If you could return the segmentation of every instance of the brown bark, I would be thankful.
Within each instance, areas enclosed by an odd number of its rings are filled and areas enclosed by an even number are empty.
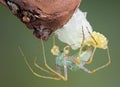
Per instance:
[[[5,0],[0,0],[0,3],[6,6],[7,6]]]
[[[47,40],[50,34],[57,29],[61,27],[68,22],[68,21],[72,16],[76,8],[78,8],[79,4],[80,4],[81,0],[0,0],[0,4],[1,3],[6,6],[8,6],[13,13],[15,15],[24,23],[25,23],[28,28],[30,29],[34,29],[34,33],[33,34],[38,38],[45,40]]]

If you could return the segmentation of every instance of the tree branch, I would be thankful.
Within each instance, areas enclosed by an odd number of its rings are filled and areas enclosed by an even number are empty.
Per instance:
[[[6,0],[0,0],[0,3],[6,6],[7,6],[6,2],[4,1]]]
[[[69,20],[72,16],[74,12],[79,5],[81,1],[82,0],[0,0],[0,3],[8,7],[9,7],[13,14],[19,18],[29,29],[33,29],[34,30],[33,34],[38,38],[40,39],[47,40],[50,34],[57,29],[61,27],[69,21]]]

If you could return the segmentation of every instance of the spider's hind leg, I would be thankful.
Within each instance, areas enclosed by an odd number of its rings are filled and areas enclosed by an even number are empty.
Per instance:
[[[23,52],[20,46],[18,48],[25,61],[25,62],[29,69],[32,73],[34,75],[40,78],[50,79],[57,80],[62,80],[60,78],[47,76],[42,75],[35,72],[32,68],[28,62],[26,57]],[[49,73],[50,72],[46,70],[39,66],[35,63],[35,66],[39,68],[41,70]],[[36,60],[35,61],[36,63]]]
[[[109,48],[105,49],[107,50],[108,58],[108,62],[105,64],[101,66],[96,68],[96,69],[91,70],[90,73],[95,73],[95,72],[104,68],[108,66],[109,64],[110,66],[111,61],[110,57]]]
[[[43,41],[41,40],[42,47],[43,51],[44,63],[47,69],[51,71],[53,73],[58,76],[58,79],[61,79],[65,81],[68,79],[66,77],[57,72],[48,65],[46,59],[45,50]]]

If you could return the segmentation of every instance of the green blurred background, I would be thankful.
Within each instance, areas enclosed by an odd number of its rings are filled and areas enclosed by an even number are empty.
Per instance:
[[[43,59],[41,50],[42,48],[39,40],[34,37],[31,30],[27,29],[25,25],[19,21],[16,17],[12,15],[8,8],[7,8],[2,5],[0,5],[0,87],[119,87],[120,85],[120,67],[119,69],[120,63],[119,65],[120,58],[119,54],[120,52],[119,48],[120,42],[120,13],[120,1],[118,0],[83,0],[83,1],[80,7],[81,10],[84,11],[88,12],[87,18],[91,24],[94,30],[103,33],[109,40],[110,56],[111,54],[112,63],[111,65],[99,71],[94,74],[88,74],[84,72],[81,70],[74,72],[69,71],[68,74],[68,81],[57,81],[39,78],[36,77],[32,75],[32,74],[26,65],[25,62],[18,49],[19,45],[23,50],[29,61],[30,65],[38,72],[40,72],[38,69],[34,68],[33,63],[34,56],[36,55],[36,48],[39,48],[38,53],[39,58],[38,63],[42,65],[43,67]],[[93,62],[92,67],[96,67],[100,65],[100,64],[104,64],[107,60],[107,57],[103,50],[98,50],[96,53],[95,58]],[[49,64],[53,67],[54,67],[55,62],[54,58],[55,57],[50,55],[50,47],[52,46],[52,42],[51,37],[45,44],[47,56],[47,60]],[[64,45],[60,43],[58,43],[59,41],[56,42],[62,47]],[[42,74],[44,74],[43,71]]]

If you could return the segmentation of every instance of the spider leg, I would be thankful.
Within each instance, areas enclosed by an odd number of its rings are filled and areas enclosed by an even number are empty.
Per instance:
[[[83,28],[83,27],[82,25],[82,30],[83,36],[82,41],[79,52],[79,57],[77,59],[77,63],[80,64],[80,56],[82,52],[83,46],[84,46],[85,36]]]
[[[27,59],[22,50],[21,47],[18,47],[20,52],[23,57],[25,61],[25,62],[32,73],[34,75],[38,77],[47,79],[60,80],[60,78],[52,77],[41,75],[35,72],[30,65],[27,60]],[[41,69],[42,71],[42,68]],[[44,70],[43,69],[43,71],[44,71]]]
[[[90,71],[90,73],[95,73],[95,72],[108,66],[111,62],[109,50],[109,48],[107,48],[108,60],[109,61],[105,64],[97,68]]]
[[[80,62],[82,63],[78,65],[79,67],[79,68],[88,73],[90,73],[90,70],[83,66],[87,63],[83,61]]]
[[[111,62],[109,50],[109,48],[107,48],[108,61],[107,63],[103,65],[92,70],[90,70],[85,67],[84,68],[84,64],[87,64],[87,62],[82,62],[82,60],[80,66],[79,64],[80,69],[81,69],[86,72],[91,74],[96,72],[97,71],[102,69],[108,66]],[[90,60],[89,59],[89,61],[90,61]]]
[[[56,64],[56,70],[59,74],[63,73],[61,71],[61,69],[60,65]]]
[[[96,50],[96,47],[94,48],[89,60],[85,63],[88,64],[92,63],[93,57]]]
[[[60,78],[65,81],[68,79],[62,75],[61,74],[57,72],[48,65],[46,61],[45,50],[44,51],[45,47],[44,49],[44,44],[42,40],[41,41],[43,49],[43,53],[44,61],[45,65],[48,69],[49,70],[55,74],[59,77],[61,77],[57,79],[61,79]]]
[[[36,61],[37,61],[37,57],[35,57],[34,61],[34,65],[41,70],[45,72],[49,73],[53,75],[54,74],[49,71],[43,68],[39,65],[38,65]]]
[[[85,63],[88,64],[92,63],[94,52],[95,54],[96,48],[96,46],[93,50],[93,52],[91,56],[90,55],[90,59]],[[88,27],[86,27],[87,30],[90,35],[90,36],[97,45],[98,43],[97,42],[91,33],[88,29]]]
[[[87,30],[91,37],[94,41],[96,44],[97,45],[98,44],[96,40],[89,30],[88,31],[88,27],[86,27]]]
[[[67,66],[66,61],[66,57],[64,57],[64,76],[67,81]]]

